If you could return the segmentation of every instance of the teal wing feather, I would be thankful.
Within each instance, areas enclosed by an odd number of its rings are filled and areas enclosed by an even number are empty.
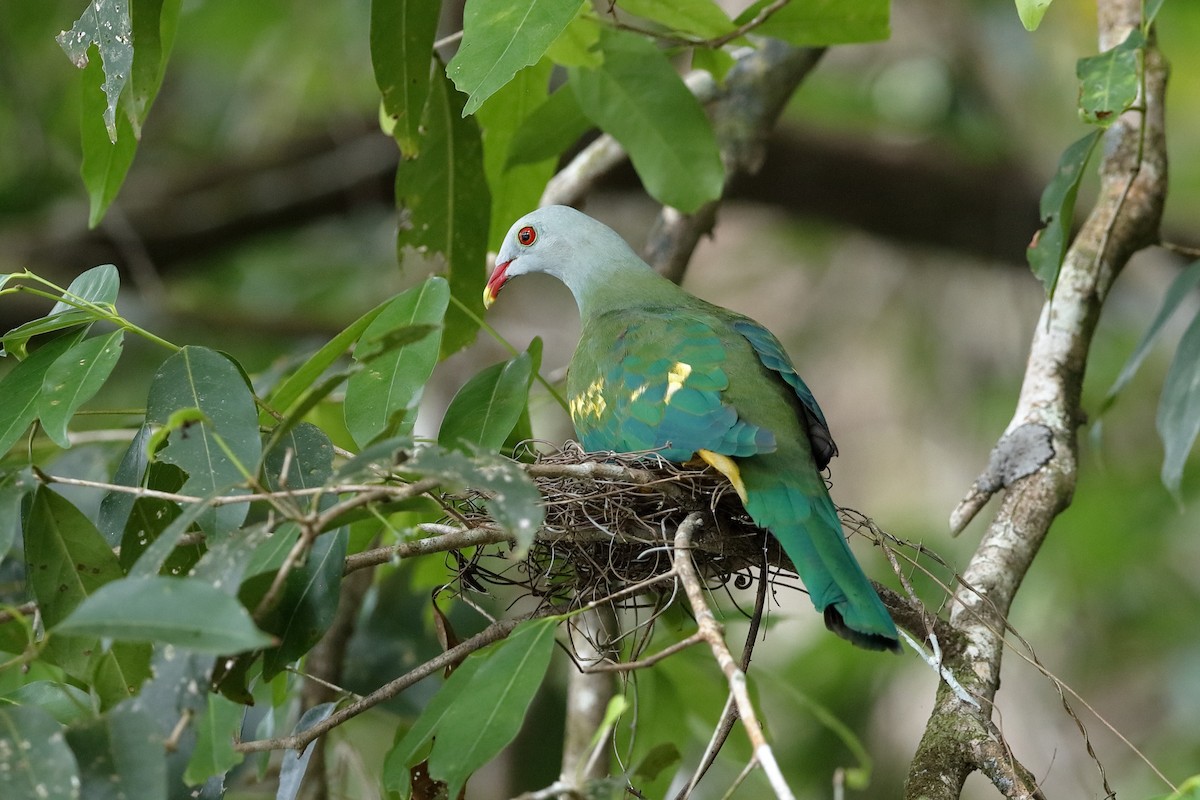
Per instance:
[[[717,332],[704,320],[679,316],[678,310],[653,311],[641,308],[636,315],[613,313],[600,316],[585,327],[568,376],[568,393],[572,417],[582,445],[589,451],[604,450],[624,451],[657,450],[668,459],[685,461],[701,448],[732,456],[746,456],[775,449],[773,432],[739,418],[738,411],[721,397],[728,385],[726,348]]]
[[[798,374],[778,339],[762,325],[748,318],[740,318],[731,324],[733,329],[749,341],[763,365],[780,376],[794,391],[801,403],[801,414],[804,426],[809,438],[813,456],[818,470],[823,470],[837,453],[837,448],[832,438],[826,419],[813,394]]]

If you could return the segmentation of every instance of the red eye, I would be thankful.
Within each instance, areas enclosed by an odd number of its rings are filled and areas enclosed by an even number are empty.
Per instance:
[[[534,243],[537,237],[535,229],[530,226],[525,226],[518,231],[517,238],[521,245],[528,246]]]

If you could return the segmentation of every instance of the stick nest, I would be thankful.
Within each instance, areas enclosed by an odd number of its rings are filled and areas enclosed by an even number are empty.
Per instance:
[[[517,586],[566,610],[668,572],[672,566],[671,540],[688,513],[699,512],[705,520],[693,540],[693,559],[701,576],[712,585],[733,581],[738,588],[748,587],[765,563],[792,568],[774,539],[753,524],[726,478],[706,465],[675,464],[656,454],[586,453],[573,441],[560,449],[538,452],[528,471],[545,497],[546,522],[523,562],[498,564],[505,553],[484,548],[461,573],[463,581]],[[480,502],[472,502],[467,524],[484,524],[488,521]]]

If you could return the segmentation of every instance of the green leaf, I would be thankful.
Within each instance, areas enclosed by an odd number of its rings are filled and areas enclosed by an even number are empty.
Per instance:
[[[1177,499],[1181,501],[1180,488],[1185,461],[1200,430],[1200,313],[1190,323],[1179,344],[1164,382],[1157,415],[1156,426],[1164,445],[1164,459],[1161,472],[1162,482]]]
[[[1124,42],[1101,54],[1081,59],[1077,62],[1076,73],[1081,83],[1079,105],[1081,118],[1086,122],[1103,126],[1111,125],[1136,100],[1139,89],[1139,50],[1145,45],[1145,37],[1139,28],[1132,28]]]
[[[122,574],[116,557],[104,539],[86,516],[67,500],[42,485],[33,495],[25,528],[24,544],[28,578],[46,628],[54,627],[97,590]]]
[[[117,300],[120,286],[119,274],[115,266],[110,263],[89,269],[77,276],[67,288],[63,296],[72,301],[60,300],[54,305],[47,316],[53,316],[60,313],[78,309],[77,302],[113,308]]]
[[[470,457],[460,452],[443,450],[439,447],[427,446],[418,449],[402,466],[402,471],[436,478],[445,485],[479,490],[491,495],[487,502],[487,509],[497,523],[513,535],[517,543],[514,558],[521,558],[531,543],[544,518],[541,494],[522,468],[512,460],[488,454],[480,454]]]
[[[546,52],[546,57],[557,65],[567,67],[598,67],[603,61],[603,57],[598,48],[602,26],[591,12],[590,4],[585,4],[568,24],[563,32],[550,46]]]
[[[730,33],[735,27],[726,13],[712,0],[621,0],[620,7],[623,11],[658,23],[675,33],[692,35],[701,39],[713,39]]]
[[[89,227],[96,226],[117,194],[134,157],[141,128],[161,84],[177,26],[180,0],[132,0],[132,9],[129,0],[94,0],[71,31],[60,34],[59,41],[77,66],[84,68],[80,126],[83,155],[81,173],[90,200]],[[103,57],[103,66],[95,60],[88,62],[88,48],[94,40]],[[117,104],[127,78],[130,90],[125,96],[125,114],[116,116]]]
[[[331,339],[274,389],[267,398],[267,404],[285,416],[289,416],[297,403],[332,365],[349,350],[375,318],[394,301],[389,299],[361,316],[354,322]]]
[[[1104,413],[1114,403],[1117,396],[1134,376],[1168,321],[1180,304],[1200,283],[1200,261],[1196,261],[1178,274],[1165,294],[1161,305],[1154,319],[1145,332],[1103,400],[1100,414]]]
[[[13,546],[20,521],[22,503],[26,495],[34,491],[39,486],[30,468],[0,472],[0,562],[2,562]]]
[[[1026,29],[1032,31],[1037,29],[1052,0],[1015,0],[1019,18]]]
[[[448,797],[456,797],[470,775],[501,752],[516,736],[534,696],[541,685],[549,664],[558,620],[552,618],[521,623],[508,638],[494,646],[496,650],[479,669],[473,681],[465,687],[441,720],[429,759],[430,777],[448,784]]]
[[[396,205],[410,216],[412,226],[400,228],[396,244],[403,269],[413,272],[445,271],[453,297],[458,301],[447,314],[440,350],[443,356],[457,351],[474,340],[482,310],[482,293],[487,278],[485,260],[491,199],[486,187],[478,178],[483,172],[482,144],[476,120],[461,117],[462,96],[454,91],[440,69],[436,69],[423,120],[424,135],[419,158],[402,160],[397,169],[395,184]],[[458,307],[460,302],[470,313]]]
[[[189,475],[181,491],[195,496],[208,497],[228,492],[246,493],[245,487],[233,488],[255,472],[261,451],[256,405],[240,369],[225,355],[205,348],[188,346],[168,358],[155,374],[149,391],[146,420],[152,424],[165,425],[179,410],[196,409],[204,416],[202,423],[186,425],[171,431],[166,448],[156,454],[157,459],[177,466]],[[209,509],[200,518],[201,527],[211,536],[225,533],[239,526],[247,514],[248,504],[236,503]]]
[[[433,697],[416,721],[403,737],[399,737],[385,757],[382,778],[384,788],[408,798],[410,787],[410,768],[425,757],[425,748],[434,736],[446,714],[473,680],[480,668],[496,651],[493,646],[475,653],[464,660],[453,672]]]
[[[277,800],[293,800],[298,797],[302,781],[315,748],[311,745],[295,757],[285,758],[280,769],[278,788],[276,795]],[[335,702],[327,702],[308,708],[297,723],[294,734],[300,733],[323,721],[331,715],[337,706]]]
[[[108,208],[115,199],[134,159],[137,147],[137,139],[127,115],[118,116],[116,124],[118,133],[115,139],[110,137],[103,115],[107,113],[104,95],[96,88],[105,80],[100,64],[94,61],[85,67],[82,78],[80,129],[82,153],[80,172],[89,200],[89,228],[95,228],[103,218]]]
[[[392,436],[396,431],[411,432],[415,419],[415,410],[425,383],[429,378],[437,361],[440,336],[436,333],[421,340],[380,354],[375,353],[365,368],[351,376],[347,385],[344,409],[346,426],[354,440],[363,447],[382,436]],[[364,330],[357,347],[371,351],[376,343],[390,331],[417,324],[439,325],[446,315],[450,290],[445,279],[434,277],[394,298]],[[405,415],[397,421],[397,414]]]
[[[129,100],[126,107],[135,135],[140,138],[142,126],[161,86],[175,37],[182,0],[133,0],[132,9],[133,34],[135,45]]]
[[[1040,202],[1040,214],[1044,227],[1036,234],[1027,252],[1027,259],[1034,274],[1043,283],[1048,297],[1053,295],[1060,268],[1068,246],[1068,236],[1073,219],[1075,203],[1084,169],[1100,136],[1101,131],[1093,131],[1067,147],[1060,158],[1057,173],[1043,191]]]
[[[243,706],[233,702],[218,694],[210,692],[206,694],[207,708],[197,724],[197,742],[183,777],[184,782],[191,787],[201,784],[211,777],[224,774],[244,760],[243,754],[234,750],[233,744],[239,735],[245,710]]]
[[[120,544],[130,512],[134,506],[135,495],[126,492],[110,491],[102,499],[97,519],[97,526],[109,544],[114,547]],[[147,446],[151,432],[150,426],[143,424],[138,430],[126,451],[112,478],[112,482],[117,485],[130,487],[140,485],[149,461]]]
[[[508,361],[490,366],[471,378],[456,394],[449,404],[438,434],[438,444],[448,449],[463,449],[467,443],[480,451],[495,452],[499,450],[516,424],[528,400],[528,392],[532,378],[532,359],[527,351]]]
[[[31,321],[11,330],[3,336],[4,351],[20,358],[26,357],[26,345],[32,337],[90,323],[102,318],[93,308],[80,308],[78,304],[90,304],[112,309],[116,301],[119,289],[119,277],[115,267],[111,265],[103,265],[88,270],[78,276],[64,292],[63,298],[69,298],[73,303],[61,298],[45,316]]]
[[[131,17],[128,0],[92,0],[70,31],[61,32],[56,39],[73,63],[81,69],[88,65],[88,49],[95,44],[103,60],[104,75],[103,92],[106,102],[102,115],[110,141],[117,142],[116,113],[118,101],[132,70],[134,54]]]
[[[484,161],[485,174],[493,201],[489,226],[488,245],[491,250],[498,250],[509,227],[513,221],[538,205],[539,200],[556,168],[559,154],[553,153],[534,163],[514,164],[509,159],[512,141],[517,131],[533,110],[541,106],[546,97],[552,66],[549,61],[543,60],[536,65],[522,71],[511,81],[491,96],[478,111],[476,117],[483,129]]]
[[[556,159],[592,127],[592,123],[582,111],[574,93],[569,86],[564,86],[553,93],[540,105],[524,118],[510,140],[507,166],[536,163],[552,158]]]
[[[164,738],[149,715],[128,706],[122,706],[111,710],[101,717],[77,724],[67,729],[66,738],[80,765],[80,798],[165,798],[167,794],[167,772],[165,758]]]
[[[240,652],[270,645],[272,640],[256,628],[248,613],[235,598],[202,580],[152,576],[144,578],[128,578],[107,584],[90,596],[53,630],[64,634],[108,637],[120,641],[140,641],[173,645],[199,652],[216,654]]]
[[[72,347],[51,365],[45,375],[39,403],[39,414],[45,433],[62,448],[71,447],[67,432],[67,423],[79,408],[99,391],[115,366],[122,352],[124,330],[117,330],[107,335],[88,338]]]
[[[201,517],[212,510],[208,502],[188,504],[183,510],[145,549],[134,564],[128,571],[128,577],[133,578],[147,577],[159,574],[175,555],[178,542]],[[136,524],[135,520],[131,517],[130,524]]]
[[[793,45],[818,46],[883,40],[890,36],[889,13],[889,0],[803,0],[803,2],[792,2],[775,11],[765,22],[752,30],[753,34],[781,39]],[[739,26],[755,17],[774,0],[759,0],[740,14],[735,21]]]
[[[8,800],[76,800],[80,797],[79,786],[79,772],[75,756],[62,736],[60,725],[46,712],[36,707],[0,705],[0,796]]]
[[[447,66],[447,73],[459,90],[469,96],[462,112],[463,116],[474,113],[486,99],[510,81],[518,71],[539,61],[550,45],[565,29],[583,4],[583,0],[531,0],[527,3],[517,4],[502,0],[467,0],[464,11],[463,38],[457,53]]]
[[[605,60],[597,69],[571,69],[570,81],[581,109],[594,123],[622,143],[647,191],[658,201],[688,214],[720,196],[724,185],[724,173],[712,127],[695,97],[686,88],[664,54],[644,38],[612,30],[601,37]]]
[[[37,706],[53,716],[55,720],[64,725],[95,716],[98,712],[95,701],[89,693],[73,685],[49,680],[38,680],[23,685],[2,699],[17,705],[30,705]]]
[[[411,158],[418,154],[419,128],[423,109],[429,94],[433,49],[441,3],[427,0],[371,0],[370,53],[376,81],[382,96],[382,108],[393,124],[391,134],[396,140],[404,157]]]
[[[277,636],[279,644],[263,653],[263,674],[266,681],[282,671],[291,663],[310,651],[327,631],[335,618],[347,550],[349,530],[345,527],[322,535],[314,541],[305,560],[288,574],[279,604],[262,618],[261,628]]]
[[[75,332],[64,335],[44,344],[27,358],[14,366],[0,381],[0,454],[6,453],[24,434],[32,422],[37,418],[40,393],[46,372],[56,360],[79,340],[81,333]]]

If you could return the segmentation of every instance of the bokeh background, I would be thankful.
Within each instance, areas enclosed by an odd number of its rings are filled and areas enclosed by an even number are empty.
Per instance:
[[[1096,51],[1093,3],[1057,0],[1037,33],[1024,31],[1009,0],[896,0],[889,42],[833,48],[791,101],[761,174],[736,186],[686,275],[685,286],[697,295],[756,317],[780,336],[825,410],[842,453],[833,465],[833,496],[899,537],[923,543],[953,564],[966,563],[989,512],[957,539],[948,536],[946,516],[983,467],[1013,408],[1043,291],[1024,264],[1024,248],[1037,225],[1037,199],[1063,148],[1086,131],[1076,118],[1074,61]],[[369,3],[261,0],[250,3],[185,2],[175,50],[127,183],[101,226],[87,230],[87,200],[78,177],[80,78],[52,38],[80,15],[82,0],[0,2],[0,273],[29,269],[63,283],[96,263],[116,262],[124,275],[123,311],[168,339],[230,350],[252,371],[263,372],[320,343],[382,299],[424,277],[400,272],[395,261],[394,144],[377,129],[378,99],[367,48]],[[1081,430],[1081,474],[1073,505],[1058,521],[1019,595],[1011,620],[1045,664],[1108,722],[1071,700],[1119,797],[1148,798],[1167,792],[1130,743],[1175,781],[1200,772],[1200,466],[1186,471],[1181,506],[1157,479],[1163,450],[1154,426],[1159,390],[1180,332],[1198,305],[1190,298],[1121,399],[1100,419],[1101,402],[1186,259],[1158,249],[1136,256],[1107,302],[1091,355],[1084,395],[1090,423]],[[827,635],[798,593],[781,593],[754,667],[781,758],[802,796],[830,796],[833,766],[858,763],[824,713],[860,735],[876,764],[871,788],[856,796],[894,798],[933,701],[934,675],[911,656],[894,659],[853,651]],[[1052,684],[1019,657],[1006,658],[997,723],[1052,797],[1103,797],[1099,774]],[[1167,106],[1171,180],[1163,237],[1184,246],[1200,243],[1200,4],[1168,0],[1159,15],[1159,42],[1173,69]],[[430,646],[395,620],[414,613],[443,564],[384,582],[373,595],[356,645],[354,679],[367,689],[396,674],[396,664]],[[554,281],[535,276],[510,284],[489,320],[517,347],[543,336],[548,374],[566,365],[579,327],[570,295]],[[684,725],[698,739],[723,702],[722,682],[710,663],[672,659],[635,688],[678,715],[639,722],[644,734]],[[557,732],[548,729],[563,700],[548,690],[509,758],[473,781],[478,797],[509,796],[510,788],[557,772]],[[359,719],[335,736],[347,797],[370,797],[371,774],[396,722],[384,711]],[[625,169],[603,182],[586,207],[639,247],[656,210]],[[487,337],[441,365],[425,398],[421,427],[434,432],[444,404],[463,381],[504,352]],[[94,406],[139,408],[158,355],[131,341],[117,377]],[[558,406],[540,396],[533,406],[538,437],[557,442],[571,434]],[[79,447],[64,455],[57,471],[99,471],[107,455]],[[4,329],[45,310],[7,297],[0,305]],[[862,548],[867,572],[886,579],[890,568],[877,552]],[[964,797],[993,798],[996,790],[974,775]],[[1093,187],[1085,182],[1078,208],[1086,211]],[[920,584],[934,606],[940,592],[929,582]],[[455,9],[447,9],[444,29],[454,31]]]

